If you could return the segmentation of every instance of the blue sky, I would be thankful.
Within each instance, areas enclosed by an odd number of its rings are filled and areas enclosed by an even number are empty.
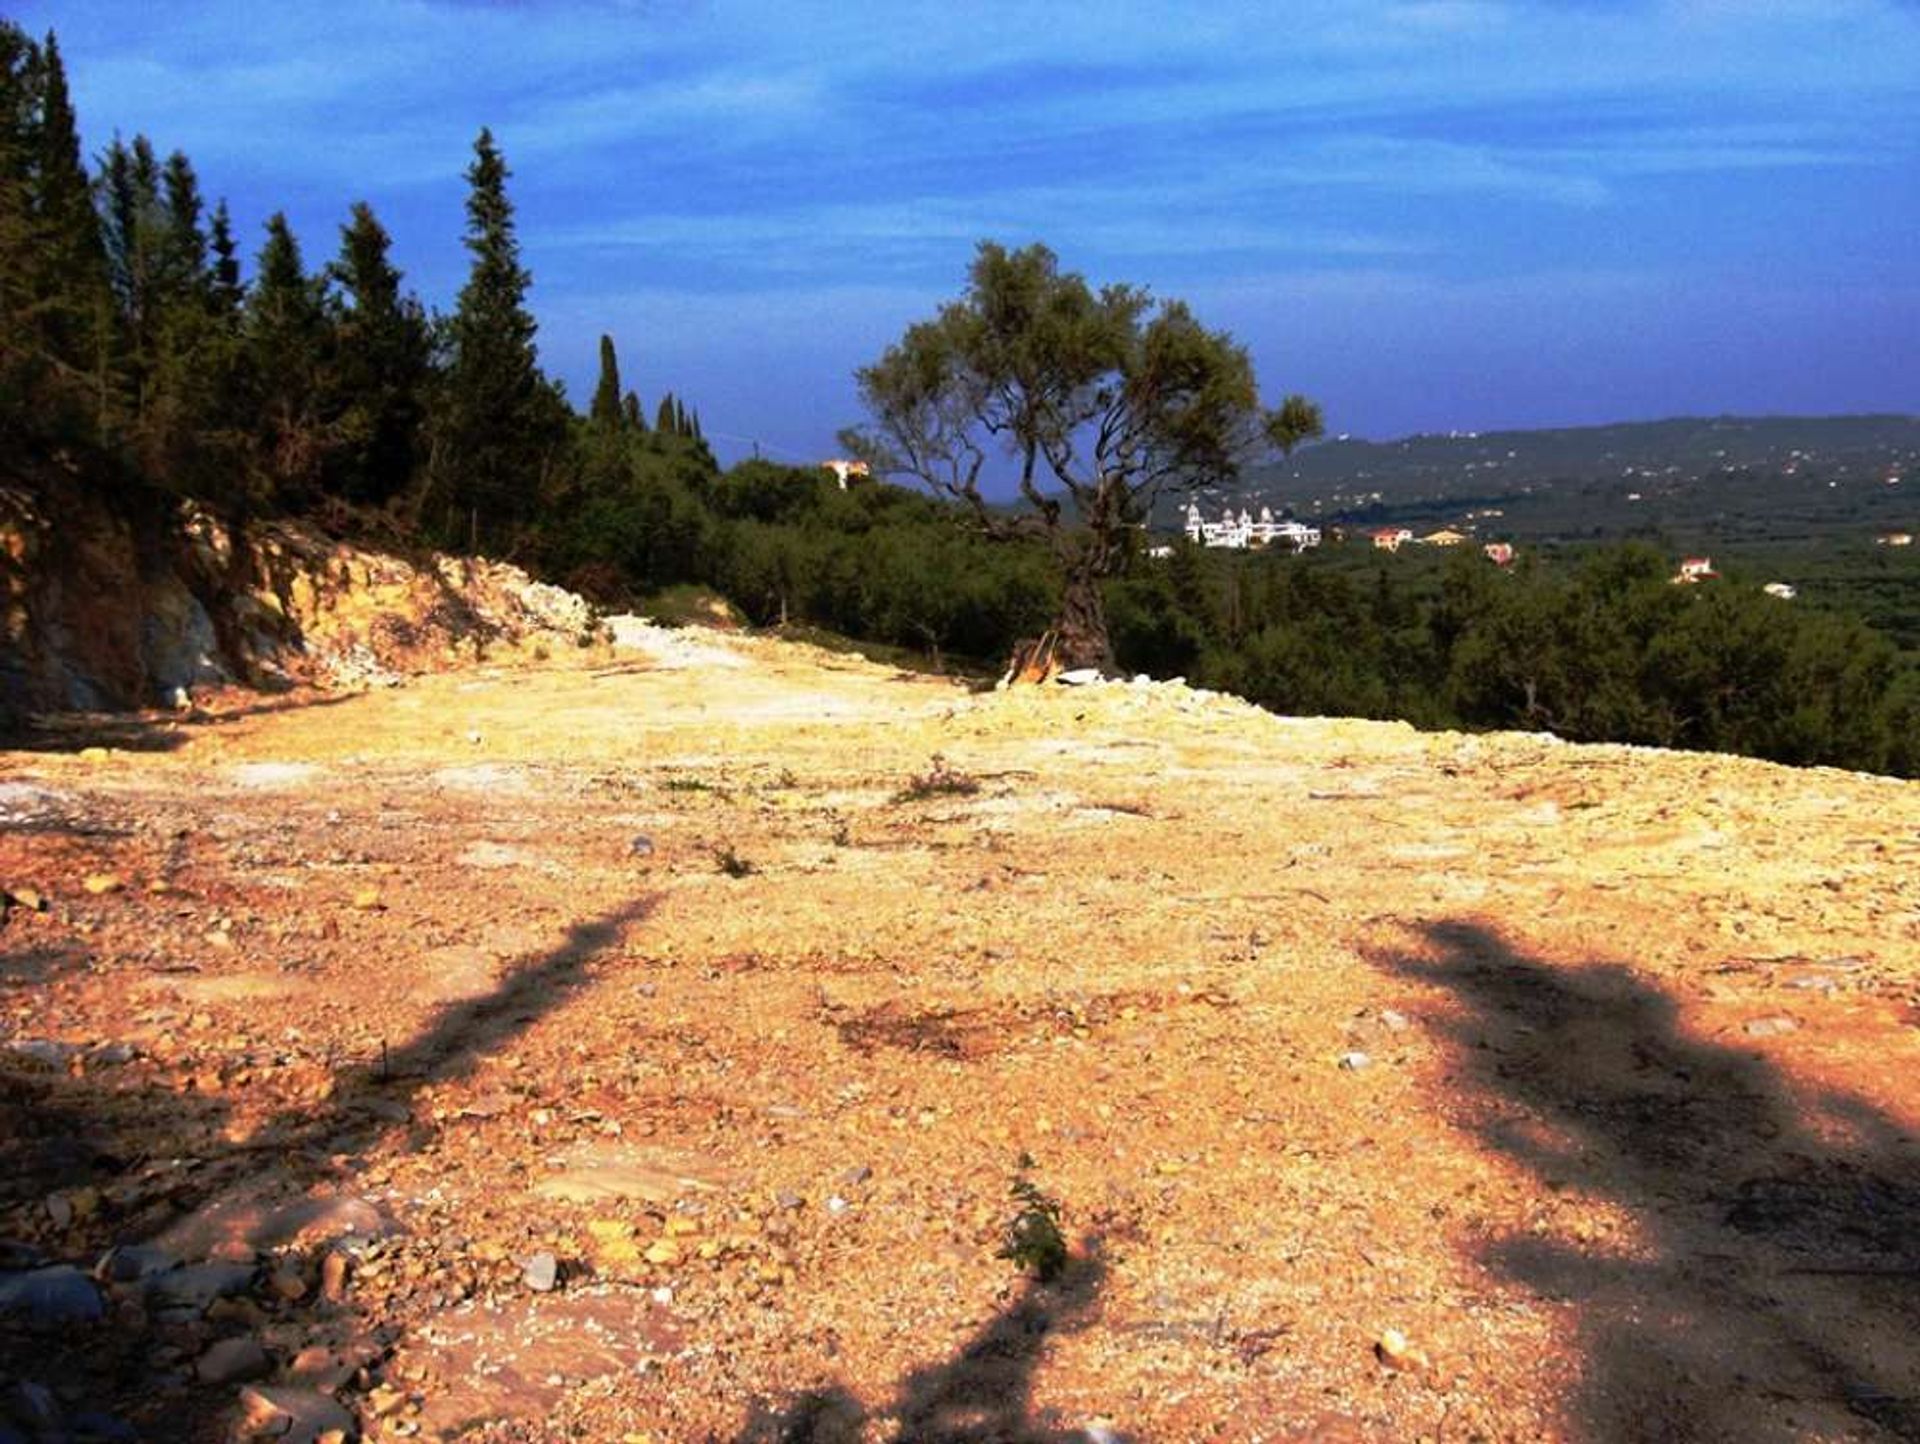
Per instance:
[[[814,460],[858,413],[850,372],[958,289],[976,240],[1047,241],[1074,270],[1180,297],[1249,346],[1267,391],[1303,390],[1325,403],[1333,429],[1368,436],[1715,413],[1920,409],[1920,4],[1892,0],[1298,0],[1282,5],[700,3],[696,0],[31,1],[6,7],[23,26],[60,33],[89,147],[137,130],[190,154],[210,195],[226,195],[251,252],[266,214],[286,208],[314,266],[332,254],[350,202],[368,198],[396,237],[396,256],[428,303],[448,307],[462,280],[462,173],[479,126],[492,126],[510,162],[544,363],[584,402],[601,330],[616,335],[627,380],[651,403],[667,387],[689,399],[729,457],[757,437],[771,455]]]

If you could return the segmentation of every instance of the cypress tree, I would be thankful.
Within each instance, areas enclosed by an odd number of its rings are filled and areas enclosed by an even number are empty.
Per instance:
[[[620,379],[615,345],[611,336],[604,333],[600,338],[598,382],[591,406],[590,416],[595,423],[609,430],[617,428],[621,419],[622,409]]]
[[[656,433],[662,436],[668,436],[675,433],[675,402],[671,392],[667,392],[662,395],[656,411],[654,429]]]
[[[437,421],[433,489],[439,531],[450,541],[464,532],[470,544],[507,535],[533,511],[545,468],[565,436],[565,406],[537,366],[536,323],[524,304],[531,278],[521,264],[506,182],[510,174],[489,130],[483,128],[475,142],[475,159],[466,174],[469,183],[467,247],[474,260],[449,328],[452,356]]]
[[[646,434],[647,428],[643,404],[635,392],[630,391],[625,394],[622,404],[622,415],[624,424],[628,430],[642,434]]]

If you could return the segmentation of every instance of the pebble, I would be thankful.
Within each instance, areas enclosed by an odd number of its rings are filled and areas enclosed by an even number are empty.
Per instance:
[[[1358,1050],[1345,1053],[1340,1057],[1338,1066],[1344,1071],[1360,1071],[1370,1067],[1373,1061],[1367,1053]]]
[[[272,1362],[260,1344],[250,1337],[221,1339],[206,1350],[196,1364],[196,1373],[202,1382],[215,1385],[244,1382],[259,1379],[271,1372]]]
[[[874,1172],[869,1166],[860,1165],[847,1170],[842,1176],[842,1181],[848,1185],[855,1186],[863,1184],[872,1178]]]
[[[652,855],[654,851],[654,844],[650,837],[643,835],[637,835],[631,839],[629,846],[630,853],[636,857],[647,857]]]
[[[288,1302],[295,1302],[306,1296],[311,1289],[302,1262],[295,1257],[285,1257],[276,1264],[270,1276],[270,1287],[277,1296]]]
[[[36,889],[29,887],[11,887],[6,890],[13,904],[32,912],[46,912],[48,905],[46,898]]]
[[[1374,1347],[1375,1353],[1380,1362],[1389,1368],[1402,1371],[1421,1371],[1430,1367],[1431,1361],[1425,1353],[1412,1345],[1404,1333],[1397,1329],[1388,1328],[1381,1333]]]
[[[1796,1019],[1783,1015],[1774,1015],[1749,1020],[1744,1026],[1744,1032],[1750,1037],[1767,1037],[1783,1035],[1797,1031],[1800,1026]]]
[[[1381,1010],[1378,1015],[1380,1023],[1390,1031],[1397,1032],[1404,1031],[1410,1027],[1410,1020],[1403,1014],[1391,1008]]]
[[[358,890],[352,897],[352,906],[357,910],[372,910],[380,907],[381,899],[378,889],[369,887]]]
[[[0,1277],[0,1315],[13,1314],[35,1323],[93,1322],[103,1317],[105,1310],[99,1290],[85,1272],[68,1265],[54,1266]]]
[[[525,1261],[523,1279],[528,1289],[543,1293],[552,1291],[556,1286],[558,1279],[558,1260],[552,1252],[542,1251],[534,1254]]]
[[[319,1444],[325,1436],[337,1432],[342,1438],[353,1438],[356,1426],[353,1416],[334,1399],[320,1391],[288,1387],[251,1385],[240,1390],[242,1412],[241,1431],[244,1436],[265,1435],[275,1436],[285,1444]]]
[[[82,884],[85,891],[92,895],[98,896],[123,890],[125,885],[123,879],[114,874],[96,873],[85,877]]]
[[[180,1260],[168,1251],[151,1244],[118,1245],[107,1253],[96,1267],[96,1276],[115,1283],[139,1282],[180,1267]]]
[[[327,1253],[322,1262],[321,1273],[321,1297],[331,1303],[341,1303],[346,1295],[350,1261],[345,1253],[335,1250]]]
[[[29,1039],[11,1040],[5,1045],[8,1051],[18,1057],[52,1068],[64,1068],[69,1058],[78,1050],[72,1045],[51,1040]]]
[[[243,1294],[250,1288],[257,1270],[250,1263],[210,1261],[159,1274],[148,1281],[149,1294],[158,1306],[188,1308],[204,1311],[218,1299]]]

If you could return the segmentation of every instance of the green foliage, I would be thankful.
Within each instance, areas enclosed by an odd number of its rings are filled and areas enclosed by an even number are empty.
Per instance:
[[[1029,1174],[1035,1161],[1024,1153],[1019,1160],[1017,1175],[1008,1192],[1019,1207],[1007,1226],[1005,1240],[997,1255],[1044,1283],[1057,1278],[1065,1268],[1070,1254],[1061,1225],[1063,1214],[1061,1202],[1044,1192]]]
[[[1324,416],[1319,405],[1298,394],[1291,394],[1266,420],[1266,436],[1284,458],[1290,457],[1295,449],[1304,442],[1322,437],[1325,432]]]
[[[603,334],[600,339],[599,358],[599,377],[590,410],[590,417],[599,426],[611,429],[621,425],[623,418],[622,394],[616,349],[612,336]]]
[[[1559,563],[1529,558],[1507,571],[1464,549],[1441,559],[1335,549],[1302,557],[1179,550],[1163,565],[1144,568],[1108,589],[1121,662],[1160,675],[1179,673],[1285,713],[1406,718],[1424,726],[1542,729],[1567,738],[1743,753],[1795,764],[1828,764],[1911,775],[1915,766],[1915,719],[1920,673],[1888,640],[1853,618],[1763,594],[1756,580],[1736,573],[1702,586],[1674,586],[1668,557],[1642,545],[1594,548]]]
[[[506,182],[510,174],[489,130],[483,128],[476,140],[469,179],[467,246],[473,261],[449,328],[450,366],[438,394],[434,421],[432,485],[422,521],[444,541],[506,546],[535,514],[567,433],[567,409],[555,386],[539,371],[534,341],[537,326],[524,300],[532,278],[522,266]]]
[[[1319,411],[1297,396],[1270,417],[1261,411],[1248,353],[1223,332],[1208,331],[1178,300],[1155,304],[1145,290],[1120,284],[1093,290],[1080,275],[1061,271],[1054,253],[1040,244],[1014,251],[983,241],[970,270],[967,291],[930,320],[916,323],[876,362],[856,374],[872,428],[844,434],[844,443],[882,474],[904,475],[969,508],[975,522],[992,536],[1041,538],[1053,551],[1064,581],[1055,623],[1062,659],[1070,666],[1109,666],[1112,654],[1100,583],[1122,571],[1135,526],[1161,491],[1227,481],[1259,446],[1319,433]],[[1026,507],[1010,514],[988,507],[981,485],[996,462],[1011,471]]]
[[[326,383],[326,407],[335,428],[335,443],[322,482],[327,493],[355,505],[380,505],[396,497],[414,481],[419,466],[421,434],[434,379],[432,337],[423,306],[402,290],[402,277],[389,258],[391,239],[367,203],[354,204],[349,223],[341,227],[341,251],[326,273],[333,286],[325,305],[331,333],[331,370]]]
[[[298,244],[283,213],[275,213],[266,223],[267,239],[257,260],[257,276],[244,307],[243,332],[251,408],[256,419],[251,456],[255,499],[274,506],[297,509],[312,504],[319,495],[322,469],[338,436],[329,419],[323,388],[332,345],[323,304],[323,280],[306,274]]]
[[[0,440],[35,450],[98,444],[104,429],[112,310],[102,247],[60,54],[53,36],[37,46],[12,22],[0,18]]]

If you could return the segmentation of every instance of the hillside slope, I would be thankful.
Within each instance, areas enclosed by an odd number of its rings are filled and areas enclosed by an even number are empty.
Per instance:
[[[0,934],[1,1297],[115,1246],[104,1316],[47,1341],[27,1307],[0,1323],[0,1373],[49,1387],[55,1413],[103,1405],[148,1436],[218,1438],[236,1412],[349,1410],[367,1437],[638,1440],[1898,1439],[1920,1431],[1920,1106],[1920,788],[1879,778],[1512,736],[1422,735],[1392,724],[1283,719],[1175,686],[1029,689],[989,696],[798,648],[628,626],[614,658],[458,671],[316,705],[145,721],[70,751],[0,754],[0,881],[16,898]],[[1064,1275],[1040,1285],[999,1257],[1023,1155],[1075,1247]]]
[[[25,713],[190,704],[195,693],[234,684],[281,693],[298,686],[365,684],[493,654],[509,656],[591,645],[601,638],[590,608],[572,593],[536,582],[518,568],[483,559],[433,555],[410,558],[340,542],[303,521],[276,520],[238,528],[196,505],[150,498],[109,506],[97,489],[52,473],[27,484],[0,485],[0,725]]]

